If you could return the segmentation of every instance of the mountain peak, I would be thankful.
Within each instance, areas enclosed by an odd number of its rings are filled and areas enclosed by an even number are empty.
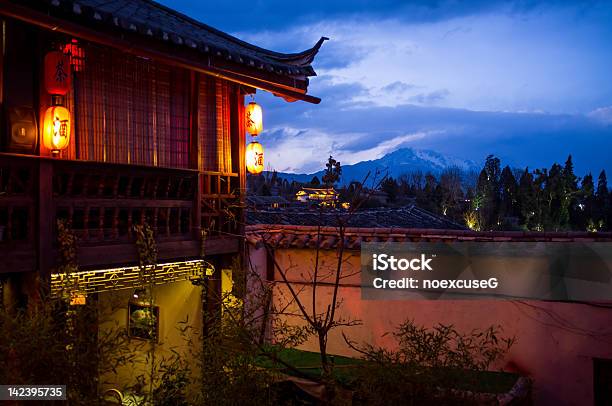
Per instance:
[[[378,159],[363,161],[350,165],[343,165],[340,185],[346,185],[353,181],[363,181],[369,174],[368,183],[373,182],[373,178],[377,173],[377,180],[386,175],[396,178],[403,174],[418,171],[425,173],[430,172],[436,175],[448,168],[455,167],[465,172],[480,170],[475,162],[445,155],[433,150],[419,149],[408,147],[403,147],[389,153]],[[315,175],[321,180],[324,170],[309,174],[300,174],[278,173],[282,177],[290,181],[309,182]]]

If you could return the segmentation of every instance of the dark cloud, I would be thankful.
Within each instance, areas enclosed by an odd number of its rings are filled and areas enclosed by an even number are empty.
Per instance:
[[[445,0],[376,0],[312,0],[307,3],[290,3],[281,0],[251,1],[242,0],[219,2],[208,1],[196,2],[192,0],[160,0],[165,4],[201,21],[220,29],[231,32],[257,31],[282,29],[293,26],[305,24],[313,24],[323,19],[333,19],[346,18],[375,20],[383,18],[394,18],[409,22],[432,22],[470,15],[496,11],[515,14],[531,12],[550,7],[573,7],[582,12],[601,4],[605,4],[605,0],[576,2],[557,0],[538,1],[528,0],[473,0],[467,1]]]
[[[356,82],[335,84],[333,82],[333,78],[329,76],[321,76],[316,79],[316,81],[311,88],[311,93],[316,95],[322,98],[324,104],[329,108],[330,105],[339,106],[350,104],[354,107],[355,105],[353,99],[357,97],[369,96],[369,90],[361,84]]]
[[[480,162],[489,154],[495,154],[512,166],[549,167],[552,162],[563,162],[569,153],[573,155],[577,173],[584,174],[589,171],[597,173],[603,168],[612,173],[612,164],[607,153],[612,149],[612,126],[585,115],[570,115],[482,112],[459,109],[406,105],[394,107],[370,107],[338,110],[336,106],[323,103],[318,106],[275,102],[270,98],[263,103],[279,104],[268,116],[272,126],[305,129],[313,128],[342,140],[344,149],[358,151],[365,150],[401,135],[422,132],[428,135],[409,144],[414,147],[434,150],[444,154]],[[261,141],[274,143],[275,139],[264,134]],[[307,129],[301,135],[308,137]]]
[[[409,98],[409,101],[415,103],[428,105],[435,104],[442,101],[447,98],[450,93],[447,89],[442,89],[431,92],[425,93],[420,93]]]
[[[386,92],[398,93],[399,94],[408,92],[418,88],[419,86],[413,85],[415,84],[410,84],[400,81],[395,81],[381,88],[381,91]]]
[[[369,50],[366,47],[334,41],[332,37],[331,40],[322,47],[316,59],[316,65],[317,69],[325,69],[344,68],[350,65],[358,62],[364,58]]]

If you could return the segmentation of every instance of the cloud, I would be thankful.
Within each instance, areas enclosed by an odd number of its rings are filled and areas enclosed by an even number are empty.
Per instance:
[[[284,51],[294,51],[311,46],[322,34],[332,39],[325,43],[314,62],[314,67],[321,76],[333,78],[333,85],[358,84],[366,92],[350,95],[347,100],[358,105],[395,106],[412,103],[486,111],[546,111],[556,113],[586,113],[598,106],[609,105],[612,99],[612,83],[609,79],[608,67],[612,65],[612,7],[561,6],[552,3],[518,2],[504,8],[498,2],[490,11],[484,1],[477,6],[456,6],[442,1],[432,4],[418,3],[412,4],[423,15],[453,16],[449,18],[407,18],[399,12],[377,17],[378,6],[373,5],[370,14],[346,14],[341,17],[331,13],[309,24],[279,28],[269,27],[264,30],[239,33],[241,37],[264,47]],[[310,92],[316,95],[319,78],[312,78]],[[447,14],[443,7],[456,8],[455,12]]]
[[[389,92],[399,94],[405,93],[409,91],[413,91],[415,89],[419,87],[417,85],[405,83],[401,81],[395,81],[386,85],[381,88],[381,91],[385,92]]]
[[[414,0],[409,2],[404,0],[357,1],[353,0],[314,0],[309,2],[307,7],[298,3],[290,3],[280,0],[255,1],[237,0],[222,2],[195,2],[191,0],[160,0],[165,4],[205,23],[225,31],[234,32],[245,29],[245,21],[251,29],[258,31],[266,29],[284,29],[306,25],[311,25],[323,19],[369,19],[380,20],[395,18],[407,23],[431,23],[480,14],[500,13],[521,16],[528,13],[541,12],[554,8],[575,8],[583,12],[603,2],[569,2],[561,0],[517,0],[513,1],[501,0],[475,0],[467,1],[445,0]]]
[[[612,125],[612,106],[607,106],[609,107],[601,107],[594,110],[589,113],[587,115],[593,119],[605,124]]]
[[[266,155],[267,167],[284,172],[309,173],[320,170],[329,155],[333,155],[337,159],[346,164],[351,164],[366,160],[370,160],[379,158],[402,147],[412,145],[415,141],[420,140],[428,136],[428,132],[418,132],[387,137],[375,137],[368,148],[355,149],[354,139],[370,138],[368,134],[354,132],[334,133],[319,129],[300,129],[292,127],[278,127],[271,130],[267,137]]]
[[[420,93],[414,96],[410,97],[409,100],[416,103],[429,105],[436,104],[446,99],[450,92],[446,89],[442,89],[427,93]]]
[[[322,98],[322,104],[288,103],[263,92],[256,97],[264,107],[267,128],[260,140],[266,149],[267,161],[279,170],[310,172],[321,169],[330,153],[346,163],[375,158],[405,144],[479,162],[490,153],[498,155],[504,162],[514,166],[547,167],[554,161],[563,162],[569,153],[573,154],[577,172],[612,168],[607,152],[612,146],[611,108],[612,104],[612,83],[609,79],[609,68],[612,64],[612,7],[604,2],[573,3],[558,1],[489,1],[459,2],[451,0],[402,2],[315,1],[310,9],[297,13],[288,6],[278,7],[277,0],[251,3],[243,8],[240,1],[221,5],[193,3],[192,7],[213,10],[226,19],[229,29],[243,39],[263,47],[284,52],[294,52],[310,47],[322,35],[330,37],[313,63],[319,76],[311,78],[309,92]],[[209,23],[209,14],[201,13],[202,19]],[[245,27],[244,20],[254,22]]]

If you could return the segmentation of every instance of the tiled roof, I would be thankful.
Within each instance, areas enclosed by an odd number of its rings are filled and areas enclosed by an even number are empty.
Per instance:
[[[349,215],[344,211],[325,211],[321,212],[314,210],[309,211],[305,210],[255,211],[247,211],[247,224],[273,224],[319,226],[338,226],[341,222],[347,227],[384,228],[452,229],[465,231],[465,227],[443,216],[437,215],[413,205],[404,208],[394,209],[380,209],[357,211]]]
[[[531,242],[535,241],[550,242],[612,242],[612,232],[595,233],[579,232],[476,232],[468,230],[446,230],[399,228],[375,228],[347,227],[345,231],[345,248],[352,250],[359,250],[362,242],[383,242],[438,241],[449,242],[458,241],[509,242]],[[248,243],[260,247],[264,242],[276,248],[315,248],[318,240],[322,249],[334,249],[338,247],[339,237],[339,231],[337,227],[300,226],[293,225],[275,224],[263,225],[250,225],[246,227],[246,235]]]
[[[290,202],[282,196],[258,196],[252,195],[254,196],[246,196],[247,206],[267,205],[275,203],[288,205]]]
[[[275,75],[287,76],[302,84],[297,87],[304,89],[307,85],[307,77],[316,75],[311,64],[321,45],[328,38],[322,37],[312,48],[302,52],[289,54],[275,52],[255,46],[193,19],[176,11],[150,0],[11,0],[3,4],[13,3],[18,10],[29,9],[49,17],[65,20],[91,30],[110,32],[121,38],[134,35],[145,38],[176,51],[190,50],[200,54],[203,61],[209,58],[216,58],[228,64],[234,64],[248,70],[252,70]]]

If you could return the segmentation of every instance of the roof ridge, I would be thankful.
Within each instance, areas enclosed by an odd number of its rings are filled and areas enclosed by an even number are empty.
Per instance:
[[[167,13],[184,20],[199,27],[210,31],[216,35],[257,52],[283,60],[288,63],[297,59],[307,57],[306,64],[311,62],[325,40],[329,40],[329,37],[321,37],[313,47],[303,51],[295,53],[283,53],[266,49],[247,42],[200,21],[181,12],[164,5],[154,0],[138,0],[140,1],[147,2],[151,5]]]

